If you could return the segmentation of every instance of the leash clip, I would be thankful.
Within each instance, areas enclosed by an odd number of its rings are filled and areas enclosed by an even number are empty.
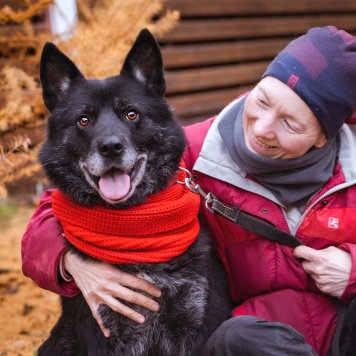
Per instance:
[[[216,198],[213,193],[209,192],[210,193],[207,193],[197,184],[193,181],[193,176],[191,172],[185,168],[179,167],[179,170],[181,170],[185,172],[187,176],[184,180],[184,182],[178,180],[177,183],[179,184],[186,185],[187,188],[191,191],[196,194],[198,194],[204,199],[206,208],[210,211],[210,212],[215,213],[213,209],[212,210],[211,205],[214,199],[216,199]]]

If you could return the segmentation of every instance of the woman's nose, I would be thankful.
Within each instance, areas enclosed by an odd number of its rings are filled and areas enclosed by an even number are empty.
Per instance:
[[[266,114],[261,116],[254,122],[254,132],[255,136],[258,136],[268,138],[273,138],[275,135],[276,126],[276,122],[275,118],[271,115]]]

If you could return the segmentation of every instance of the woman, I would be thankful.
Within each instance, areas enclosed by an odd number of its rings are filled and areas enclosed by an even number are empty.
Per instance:
[[[189,144],[185,154],[186,168],[193,170],[199,184],[205,191],[211,191],[220,199],[297,236],[305,245],[292,249],[266,240],[233,224],[201,207],[215,238],[215,246],[229,275],[231,296],[240,305],[232,311],[233,317],[222,325],[212,336],[203,355],[245,354],[250,355],[325,355],[329,349],[337,318],[335,299],[347,304],[356,294],[356,225],[352,221],[356,207],[356,160],[352,159],[356,145],[356,127],[344,123],[352,118],[356,107],[356,38],[333,27],[313,28],[289,44],[268,67],[261,80],[251,92],[227,106],[218,117],[185,129]],[[161,292],[148,282],[126,274],[104,263],[91,264],[80,260],[66,251],[61,229],[51,212],[50,192],[47,191],[23,238],[23,271],[42,287],[67,296],[73,296],[81,290],[105,334],[109,335],[96,312],[100,302],[138,322],[144,322],[142,316],[121,304],[116,297],[144,306],[154,311],[159,307],[153,299],[132,291],[131,286],[156,297]]]

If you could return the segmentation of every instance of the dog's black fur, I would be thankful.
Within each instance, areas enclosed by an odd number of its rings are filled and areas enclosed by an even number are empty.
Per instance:
[[[87,206],[98,204],[122,209],[145,202],[148,195],[159,191],[166,186],[177,170],[185,145],[183,131],[173,118],[170,108],[164,99],[165,83],[161,53],[155,40],[148,30],[142,30],[126,58],[120,74],[103,80],[86,80],[72,61],[53,44],[46,44],[43,51],[40,70],[44,101],[51,114],[48,125],[48,137],[40,152],[40,160],[50,180],[76,203]],[[229,316],[229,306],[225,275],[210,246],[208,233],[200,233],[195,243],[183,254],[166,263],[131,265],[120,265],[119,268],[135,275],[145,276],[164,292],[157,300],[161,309],[155,313],[136,305],[129,305],[146,317],[145,324],[138,324],[104,306],[100,310],[105,326],[110,329],[111,336],[105,339],[81,293],[73,298],[62,298],[62,313],[49,338],[39,349],[39,355],[150,355],[154,356],[191,355],[200,353],[207,338],[219,324]],[[101,191],[99,178],[116,172],[127,173],[130,177],[130,189],[122,196],[113,196]]]

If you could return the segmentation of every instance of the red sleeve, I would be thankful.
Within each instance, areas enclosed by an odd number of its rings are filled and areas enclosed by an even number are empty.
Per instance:
[[[341,300],[348,303],[351,302],[352,299],[356,297],[356,245],[354,244],[348,243],[344,243],[339,246],[339,248],[350,253],[351,255],[352,260],[352,264],[351,271],[347,286],[344,292],[341,297]]]
[[[74,282],[68,282],[60,281],[59,274],[59,262],[62,255],[67,249],[60,224],[53,214],[51,203],[51,198],[53,190],[47,190],[44,194],[35,212],[31,218],[28,226],[22,239],[21,249],[22,257],[22,265],[23,273],[35,281],[40,287],[62,295],[68,297],[73,297],[80,291]]]

